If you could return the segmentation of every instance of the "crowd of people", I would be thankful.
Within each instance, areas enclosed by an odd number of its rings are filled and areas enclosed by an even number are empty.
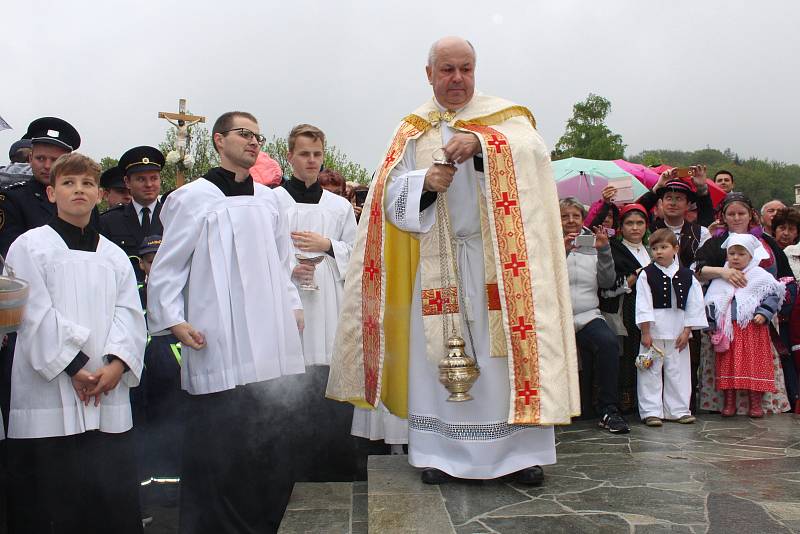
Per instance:
[[[265,141],[255,115],[240,111],[224,113],[213,124],[212,137],[221,165],[174,191],[161,191],[165,156],[153,146],[132,147],[107,171],[78,151],[81,136],[70,123],[55,117],[37,118],[10,151],[11,165],[0,170],[0,251],[6,259],[5,274],[27,281],[30,291],[22,324],[3,341],[0,393],[4,426],[4,492],[9,532],[142,532],[142,502],[178,498],[181,532],[276,532],[295,481],[357,480],[366,449],[355,437],[387,443],[386,452],[406,454],[426,484],[514,476],[519,484],[542,485],[545,465],[556,463],[554,427],[581,415],[613,434],[629,432],[631,416],[654,428],[668,421],[691,425],[699,411],[756,417],[800,407],[794,351],[800,348],[800,304],[795,279],[800,273],[800,213],[774,199],[757,211],[726,170],[712,179],[727,195],[714,207],[704,165],[665,171],[650,192],[629,204],[617,203],[613,185],[591,207],[572,197],[558,198],[547,151],[527,108],[474,92],[475,50],[468,41],[450,36],[432,45],[425,72],[435,96],[400,122],[369,186],[349,183],[335,170],[323,169],[326,134],[311,124],[299,124],[287,135],[290,175],[263,185],[251,175]],[[452,402],[440,381],[439,362],[457,338],[481,370],[468,402]]]

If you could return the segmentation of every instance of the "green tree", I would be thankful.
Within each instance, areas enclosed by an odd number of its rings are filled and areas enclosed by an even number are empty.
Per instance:
[[[118,159],[108,156],[101,158],[100,163],[102,171],[104,171],[112,167],[116,167],[118,163]]]
[[[347,155],[333,145],[328,145],[325,150],[325,155],[323,165],[327,169],[335,170],[340,173],[344,177],[346,181],[352,181],[364,184],[368,184],[370,179],[370,175],[367,169],[349,159]],[[288,151],[288,144],[286,138],[276,137],[274,136],[262,149],[278,162],[285,176],[291,175],[291,167],[287,159]]]
[[[575,104],[573,108],[573,115],[567,122],[565,133],[556,144],[552,156],[553,160],[575,157],[603,160],[623,159],[626,145],[622,141],[621,135],[612,133],[605,123],[606,118],[611,108],[611,102],[603,97],[590,93],[586,100]]]

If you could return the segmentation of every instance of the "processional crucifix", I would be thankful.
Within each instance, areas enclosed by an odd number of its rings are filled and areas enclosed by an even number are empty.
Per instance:
[[[177,129],[176,138],[176,148],[180,155],[180,162],[186,155],[186,151],[188,147],[189,128],[195,124],[200,123],[204,123],[206,118],[202,116],[195,116],[186,113],[186,99],[179,99],[179,109],[178,113],[162,112],[158,112],[158,117],[165,119]],[[185,182],[185,176],[179,164],[176,168],[176,187],[181,187]]]

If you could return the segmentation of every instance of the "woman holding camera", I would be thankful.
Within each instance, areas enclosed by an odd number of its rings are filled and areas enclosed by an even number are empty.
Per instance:
[[[591,400],[592,385],[595,381],[599,389],[594,411],[602,416],[598,425],[612,433],[628,433],[629,428],[618,407],[619,348],[616,336],[606,323],[599,308],[598,290],[614,287],[616,278],[608,235],[605,228],[599,226],[592,230],[583,227],[586,210],[578,200],[571,196],[560,200],[561,221],[567,258],[567,262],[577,346],[581,355],[582,372],[581,381],[582,398],[586,401]],[[585,407],[591,402],[583,402]]]

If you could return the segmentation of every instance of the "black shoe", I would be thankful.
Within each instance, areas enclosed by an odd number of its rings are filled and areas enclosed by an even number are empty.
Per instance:
[[[598,426],[607,430],[613,434],[624,434],[629,433],[630,429],[626,421],[615,407],[609,407],[598,423]]]
[[[439,485],[444,483],[448,481],[451,477],[446,473],[438,469],[434,468],[424,468],[421,474],[421,479],[423,483],[431,485]]]
[[[516,474],[516,481],[520,484],[531,486],[542,486],[544,479],[544,474],[543,469],[539,466],[534,466],[518,471]]]

